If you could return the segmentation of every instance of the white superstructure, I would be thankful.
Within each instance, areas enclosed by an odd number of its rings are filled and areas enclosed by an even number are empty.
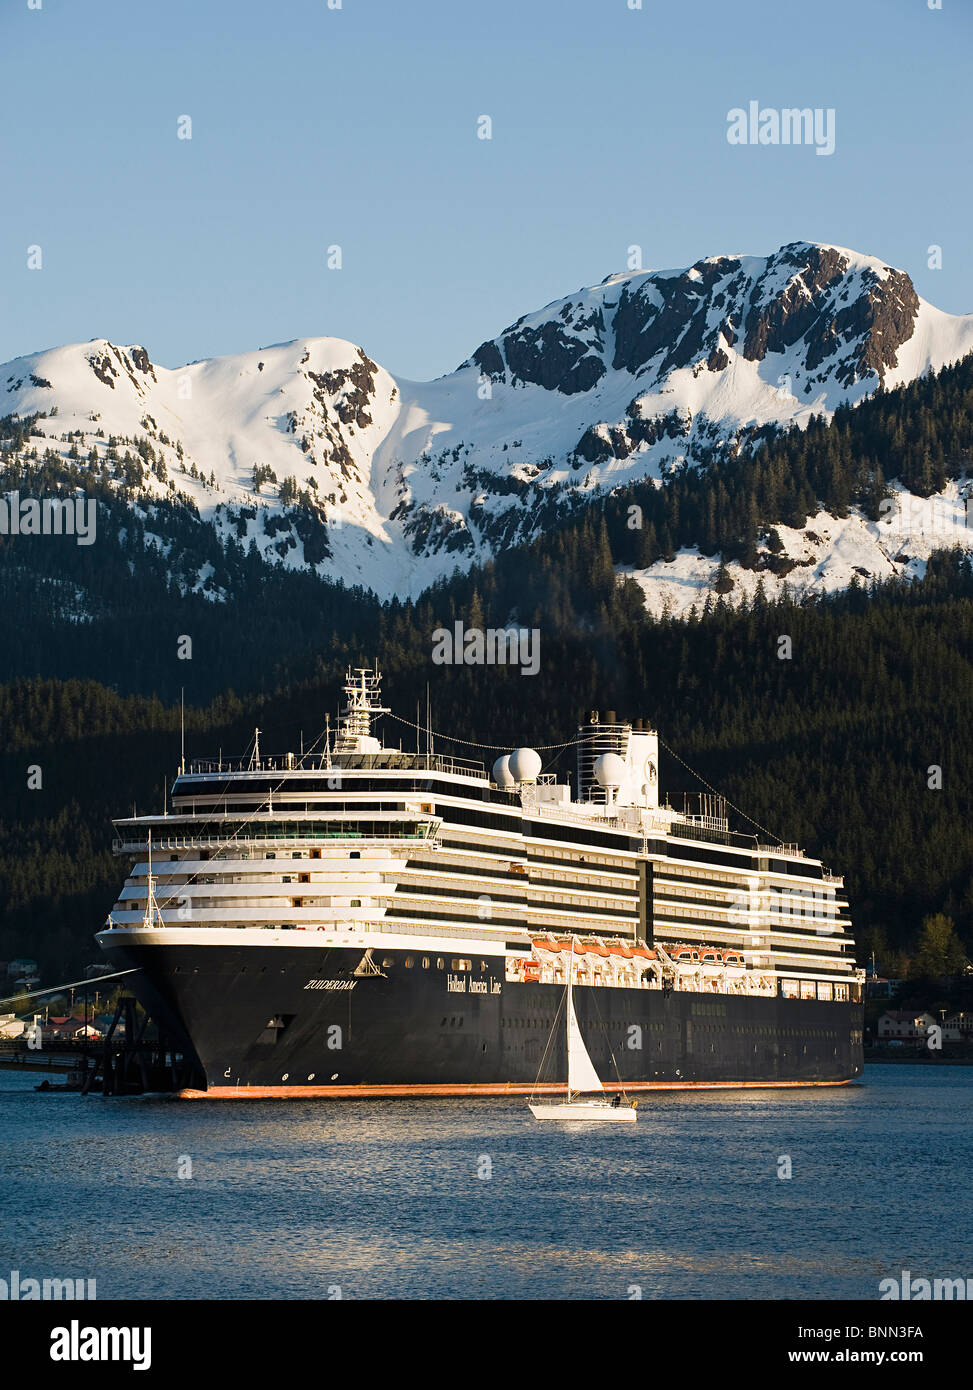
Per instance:
[[[383,714],[377,670],[361,669],[346,677],[346,705],[336,736],[312,755],[260,756],[257,742],[249,760],[192,762],[179,772],[165,813],[117,819],[114,851],[134,861],[108,925],[127,934],[170,932],[173,940],[301,944],[360,944],[381,969],[382,951],[414,951],[418,968],[431,957],[447,958],[461,976],[474,956],[504,956],[506,979],[563,979],[572,935],[591,945],[575,965],[587,983],[849,1000],[859,983],[842,880],[793,846],[772,845],[732,831],[717,797],[680,811],[660,799],[658,734],[649,728],[592,715],[577,731],[577,790],[545,773],[539,753],[523,748],[497,759],[489,775],[481,764],[429,751],[406,752],[382,744],[373,722]]]

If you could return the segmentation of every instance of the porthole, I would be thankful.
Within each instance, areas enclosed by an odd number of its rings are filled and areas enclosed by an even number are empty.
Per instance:
[[[444,969],[445,963],[443,957],[438,957],[436,961],[436,968],[440,970]]]
[[[309,1073],[307,1079],[309,1082],[314,1080],[316,1074],[314,1073]]]
[[[286,1073],[282,1074],[281,1080],[286,1082],[289,1078],[289,1073]]]
[[[404,961],[404,966],[409,969],[413,968],[414,964],[414,958],[411,956],[407,956]]]
[[[383,958],[382,964],[383,968],[388,968],[394,965],[394,958],[390,956],[387,956]]]
[[[429,957],[424,956],[421,963],[423,969],[428,969],[430,966],[430,961]]]

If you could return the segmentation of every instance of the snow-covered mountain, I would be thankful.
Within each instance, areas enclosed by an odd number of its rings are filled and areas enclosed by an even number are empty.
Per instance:
[[[681,548],[671,561],[660,560],[645,569],[623,567],[619,572],[637,581],[643,592],[647,608],[657,616],[685,617],[694,604],[699,612],[708,600],[715,602],[721,595],[730,603],[753,598],[759,586],[769,601],[778,596],[786,585],[793,597],[840,592],[852,584],[901,577],[922,577],[932,552],[957,546],[973,553],[973,491],[969,482],[949,482],[943,491],[928,498],[915,497],[899,484],[891,486],[888,512],[873,522],[854,507],[842,518],[823,510],[809,517],[801,530],[778,523],[773,529],[781,544],[780,559],[786,562],[779,574],[765,567],[748,569],[732,559],[725,566],[725,574],[733,587],[720,589],[720,558],[701,554],[698,549]]]
[[[202,525],[256,547],[269,561],[316,571],[381,594],[415,595],[437,578],[524,540],[615,486],[724,458],[750,442],[764,426],[800,424],[886,386],[902,384],[973,352],[973,316],[950,316],[919,299],[908,275],[867,256],[833,246],[798,242],[765,257],[723,256],[704,259],[688,269],[618,274],[518,320],[444,378],[422,383],[396,378],[353,343],[331,338],[305,339],[170,370],[152,362],[145,348],[98,340],[20,357],[0,368],[0,415],[38,416],[30,445],[99,469],[141,494],[134,503],[152,531],[152,498],[182,493],[194,502]],[[650,600],[661,593],[652,568],[641,576]],[[191,585],[213,593],[213,577],[201,570]]]

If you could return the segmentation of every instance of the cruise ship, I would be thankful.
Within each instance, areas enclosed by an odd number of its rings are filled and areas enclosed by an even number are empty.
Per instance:
[[[415,752],[387,746],[375,730],[398,717],[383,706],[377,666],[347,673],[343,714],[315,752],[262,756],[258,730],[244,760],[182,762],[164,812],[115,820],[114,852],[131,863],[128,876],[98,941],[115,969],[134,969],[132,991],[189,1059],[184,1098],[279,1098],[564,1093],[564,1031],[554,1028],[569,976],[582,1037],[605,1089],[629,1093],[667,1088],[846,1084],[862,1072],[862,989],[842,879],[796,847],[732,830],[723,801],[713,794],[676,807],[659,795],[659,735],[646,722],[591,712],[576,731],[574,784],[545,772],[539,751],[520,747],[486,764],[438,752],[431,734]]]

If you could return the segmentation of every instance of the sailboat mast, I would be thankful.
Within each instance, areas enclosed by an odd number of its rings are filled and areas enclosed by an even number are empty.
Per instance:
[[[567,1006],[566,1015],[567,1069],[567,1099],[569,1104],[571,1100],[571,1029],[574,963],[576,938],[572,934],[571,941],[571,951],[568,966]]]
[[[150,828],[148,831],[148,864],[147,887],[146,918],[146,926],[152,926],[152,914],[154,895],[152,869],[152,833]]]

